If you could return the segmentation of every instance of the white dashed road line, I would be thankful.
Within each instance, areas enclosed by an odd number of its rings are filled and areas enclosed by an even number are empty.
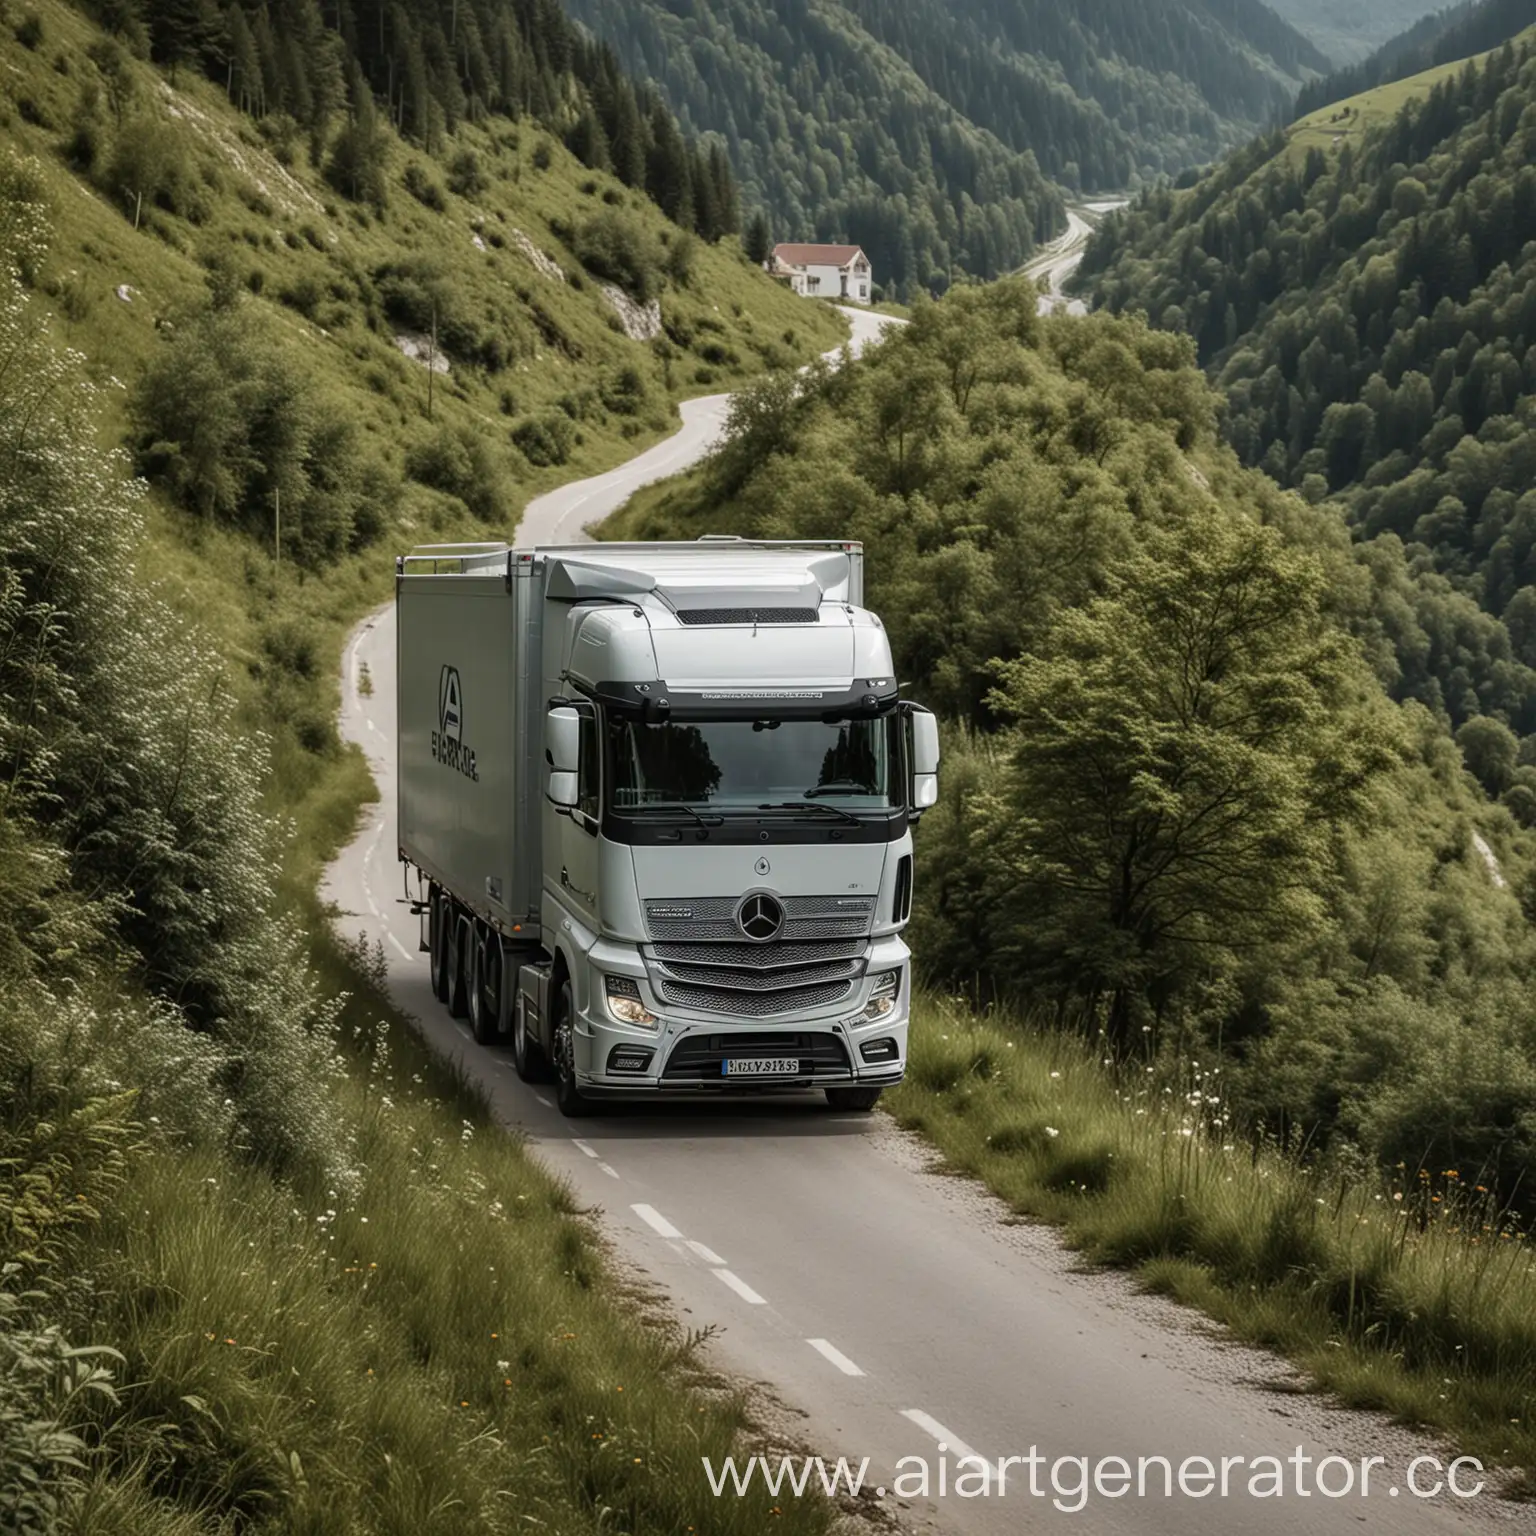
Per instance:
[[[725,1268],[712,1268],[711,1272],[746,1302],[753,1305],[766,1305],[766,1300],[730,1270]]]
[[[587,1142],[579,1138],[571,1138],[573,1145],[585,1155],[595,1160],[600,1156]]]
[[[619,1179],[620,1175],[609,1163],[600,1161],[598,1165],[603,1172],[614,1179]]]
[[[534,1096],[540,1104],[547,1108],[553,1108],[552,1102],[549,1099],[542,1095],[535,1094]]]
[[[687,1245],[693,1253],[707,1264],[714,1266],[724,1266],[727,1261],[703,1244],[695,1240],[687,1240]]]
[[[916,1409],[901,1410],[902,1416],[930,1435],[939,1445],[941,1450],[954,1453],[959,1457],[979,1457],[978,1453],[924,1411]]]
[[[844,1374],[853,1377],[865,1376],[865,1372],[826,1339],[813,1338],[805,1341],[840,1371]]]
[[[648,1204],[633,1204],[630,1209],[660,1236],[670,1239],[681,1239],[682,1233],[669,1221]]]

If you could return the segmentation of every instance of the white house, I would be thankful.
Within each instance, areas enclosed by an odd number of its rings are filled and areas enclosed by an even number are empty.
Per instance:
[[[776,246],[765,266],[771,275],[786,281],[796,294],[803,296],[826,297],[857,303],[870,303],[873,278],[870,263],[860,247],[852,245],[782,243]]]

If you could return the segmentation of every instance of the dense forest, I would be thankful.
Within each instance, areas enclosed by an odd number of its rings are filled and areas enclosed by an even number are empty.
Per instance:
[[[1426,70],[1490,50],[1536,22],[1536,0],[1469,0],[1426,15],[1394,36],[1366,58],[1302,87],[1292,111],[1296,119],[1366,91],[1409,78]]]
[[[1355,532],[1374,581],[1398,592],[1381,621],[1394,640],[1396,694],[1420,699],[1459,725],[1482,713],[1529,739],[1536,722],[1536,287],[1536,53],[1527,37],[1451,73],[1358,146],[1302,148],[1279,134],[1255,143],[1186,191],[1155,191],[1106,225],[1092,242],[1082,270],[1097,301],[1113,310],[1145,310],[1163,328],[1188,334],[1225,394],[1225,431],[1242,460],[1340,510]],[[1513,739],[1487,780],[1529,818],[1536,809],[1517,784]]]
[[[357,0],[328,13],[317,0],[238,0],[222,10],[211,0],[159,4],[133,0],[85,0],[86,8],[124,42],[174,73],[184,65],[199,68],[224,86],[237,106],[260,117],[279,117],[307,139],[317,159],[329,142],[332,178],[348,194],[376,195],[382,183],[377,117],[381,114],[408,140],[436,152],[461,121],[527,116],[557,132],[588,167],[612,171],[623,184],[645,191],[676,223],[713,241],[738,226],[737,191],[730,166],[720,147],[686,142],[657,93],[625,76],[612,51],[574,26],[556,0],[393,0]]]
[[[657,81],[685,125],[724,137],[747,201],[767,211],[776,239],[853,239],[870,254],[877,279],[903,294],[914,286],[939,288],[953,276],[991,277],[1018,267],[1034,241],[1060,224],[1059,198],[1042,174],[1072,190],[1119,189],[1206,159],[1286,110],[1299,82],[1328,68],[1328,59],[1259,3],[1207,7],[1196,0],[1160,0],[1152,7],[1109,0],[1069,8],[988,0],[819,3],[803,0],[769,8],[750,0],[713,0],[684,7],[647,0],[574,0],[572,11],[615,47],[634,73]]]
[[[900,676],[949,722],[940,805],[921,824],[914,947],[930,977],[971,993],[1023,1000],[1041,1022],[1082,1027],[1116,1052],[1221,1064],[1223,1093],[1247,1121],[1360,1150],[1383,1165],[1477,1168],[1528,1201],[1536,1162],[1536,1046],[1526,1000],[1536,976],[1536,847],[1505,809],[1487,806],[1443,723],[1417,702],[1392,703],[1381,684],[1383,632],[1410,579],[1401,549],[1354,549],[1333,510],[1281,490],[1218,442],[1219,397],[1200,375],[1189,340],[1127,316],[1037,317],[1033,287],[1018,281],[952,291],[850,371],[750,386],[712,463],[690,481],[642,500],[604,529],[612,537],[678,536],[708,529],[770,538],[836,534],[865,541],[869,602],[887,618]],[[1509,890],[1491,878],[1471,839],[1478,824],[1502,851]]]

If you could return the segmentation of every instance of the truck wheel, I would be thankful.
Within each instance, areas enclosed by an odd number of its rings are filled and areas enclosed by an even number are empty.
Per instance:
[[[499,939],[472,930],[469,945],[469,973],[468,1002],[470,1023],[475,1042],[483,1046],[495,1045],[499,1039],[499,998],[491,987],[499,988],[497,955],[492,953],[492,945],[499,951]]]
[[[469,956],[466,952],[471,941],[469,920],[454,913],[451,922],[447,946],[447,1000],[450,1016],[463,1019],[468,1014],[467,964]]]
[[[832,1109],[842,1111],[867,1112],[873,1109],[881,1096],[882,1089],[870,1087],[830,1087],[824,1090],[827,1101]]]
[[[446,1003],[449,995],[448,976],[447,932],[452,920],[451,900],[443,892],[434,888],[430,901],[429,927],[430,968],[433,993],[439,1002]]]
[[[541,1046],[528,1030],[525,1007],[520,1002],[514,1006],[512,1049],[514,1067],[518,1077],[524,1082],[533,1083],[548,1081],[548,1069]]]
[[[570,981],[561,983],[554,1039],[556,1090],[557,1105],[561,1113],[568,1118],[583,1117],[591,1112],[591,1102],[583,1097],[576,1086],[574,1064],[574,1000]]]

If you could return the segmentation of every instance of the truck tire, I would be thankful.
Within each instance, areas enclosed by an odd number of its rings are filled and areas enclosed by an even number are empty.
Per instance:
[[[432,989],[438,1001],[445,1004],[448,1000],[447,931],[452,919],[451,901],[444,892],[434,886],[430,898],[429,921],[429,954]]]
[[[450,1016],[460,1019],[465,1018],[468,1012],[467,970],[469,957],[467,951],[472,941],[469,919],[454,911],[450,923],[448,941],[445,947],[447,956],[447,1000]]]
[[[519,1079],[526,1083],[538,1083],[547,1081],[550,1074],[541,1045],[528,1030],[525,1010],[520,1002],[513,1006],[512,1052],[514,1068]]]
[[[566,1118],[579,1118],[591,1113],[591,1102],[581,1095],[576,1085],[574,1067],[574,1000],[571,985],[569,979],[562,982],[559,995],[554,1038],[556,1097],[558,1109]]]
[[[492,982],[499,991],[499,940],[495,935],[481,932],[477,923],[471,931],[468,960],[469,979],[468,992],[469,1019],[475,1042],[483,1046],[490,1046],[499,1042],[499,999],[490,989]]]
[[[840,1111],[869,1112],[873,1109],[881,1096],[882,1089],[874,1087],[830,1087],[824,1090],[829,1105],[832,1109]]]

